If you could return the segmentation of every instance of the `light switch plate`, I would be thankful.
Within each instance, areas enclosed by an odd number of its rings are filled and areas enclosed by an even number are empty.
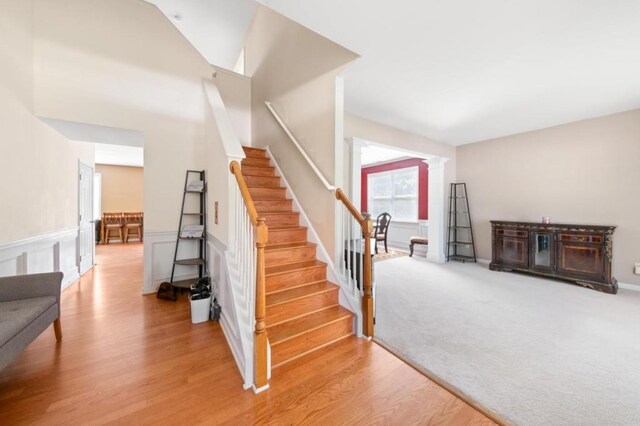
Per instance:
[[[640,275],[640,263],[635,263],[634,272],[634,274],[639,275]]]

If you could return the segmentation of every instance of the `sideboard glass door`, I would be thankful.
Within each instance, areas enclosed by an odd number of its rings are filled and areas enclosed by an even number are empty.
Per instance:
[[[543,232],[532,232],[531,237],[531,255],[530,264],[536,269],[543,271],[547,271],[551,272],[553,270],[554,254],[554,248],[553,233]]]

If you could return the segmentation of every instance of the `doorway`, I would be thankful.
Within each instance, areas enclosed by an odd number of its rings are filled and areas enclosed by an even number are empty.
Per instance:
[[[91,166],[80,161],[79,163],[78,186],[79,227],[78,248],[78,269],[81,276],[94,266],[95,250],[95,240],[94,225],[95,223],[93,211],[94,200],[93,196],[94,174],[94,170]]]
[[[379,209],[385,207],[398,210],[395,222],[392,216],[387,245],[409,252],[409,241],[412,236],[426,237],[429,242],[428,246],[416,246],[416,252],[432,262],[443,263],[445,259],[445,197],[446,193],[444,173],[445,162],[449,159],[417,151],[400,148],[354,137],[349,142],[350,156],[348,179],[351,199],[361,211],[370,211],[374,222]],[[405,187],[406,191],[399,194],[393,188],[394,179],[406,183],[411,176],[419,181]],[[379,196],[370,197],[370,183],[383,185],[382,192],[387,191]]]

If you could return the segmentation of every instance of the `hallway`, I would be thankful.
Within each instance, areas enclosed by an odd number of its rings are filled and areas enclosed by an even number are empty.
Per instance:
[[[242,380],[219,325],[214,322],[192,326],[189,320],[188,304],[184,298],[175,303],[157,300],[154,295],[140,296],[142,284],[142,244],[131,244],[120,246],[97,246],[97,267],[62,293],[62,317],[63,341],[57,346],[52,330],[47,330],[12,364],[0,373],[0,410],[3,424],[103,424],[115,422],[119,424],[250,424],[272,422],[292,424],[304,422],[328,424],[344,423],[415,424],[492,424],[482,414],[435,384],[377,345],[361,339],[351,338],[309,357],[294,361],[274,371],[270,390],[258,395],[242,390]]]

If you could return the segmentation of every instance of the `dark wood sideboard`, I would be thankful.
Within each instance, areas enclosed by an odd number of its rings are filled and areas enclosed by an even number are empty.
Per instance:
[[[618,287],[616,279],[611,276],[612,254],[612,236],[616,226],[551,224],[502,221],[491,221],[492,231],[492,259],[490,270],[526,272],[571,281],[588,288],[612,294],[617,293]]]

